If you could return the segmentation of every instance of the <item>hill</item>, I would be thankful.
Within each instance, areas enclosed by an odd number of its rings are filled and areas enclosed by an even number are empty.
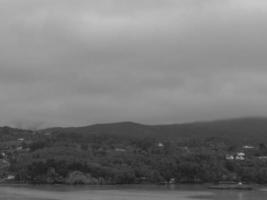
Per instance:
[[[57,128],[51,128],[42,131],[48,131],[60,133],[88,134],[123,137],[136,138],[152,137],[153,138],[169,138],[173,139],[192,138],[205,138],[210,137],[219,138],[223,138],[231,140],[238,142],[239,141],[243,143],[246,142],[267,142],[267,118],[240,118],[234,119],[220,120],[205,122],[199,122],[179,124],[157,125],[146,125],[130,122],[125,122],[105,124],[98,124],[89,126],[79,127]]]
[[[47,183],[82,184],[113,184],[160,183],[172,180],[181,183],[192,183],[226,181],[242,181],[267,184],[267,118],[242,118],[204,122],[200,122],[181,124],[157,125],[147,125],[130,122],[125,122],[105,124],[99,124],[82,127],[52,128],[36,131],[23,130],[6,127],[0,128],[0,179],[6,180],[11,174],[17,182],[28,183]]]

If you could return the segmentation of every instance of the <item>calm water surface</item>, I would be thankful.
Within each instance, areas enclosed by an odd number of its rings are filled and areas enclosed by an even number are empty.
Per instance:
[[[258,187],[252,191],[225,191],[209,190],[204,186],[176,186],[172,187],[158,186],[146,186],[141,185],[137,186],[75,186],[77,187],[71,186],[0,186],[0,200],[191,200],[241,200],[267,200],[267,190],[263,187]]]

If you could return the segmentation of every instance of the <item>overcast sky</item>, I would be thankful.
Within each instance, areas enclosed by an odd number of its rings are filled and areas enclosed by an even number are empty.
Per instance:
[[[19,127],[76,126],[98,123],[122,121],[132,121],[150,124],[180,123],[184,122],[243,116],[267,116],[267,0],[262,0],[0,0],[0,125],[10,125]]]

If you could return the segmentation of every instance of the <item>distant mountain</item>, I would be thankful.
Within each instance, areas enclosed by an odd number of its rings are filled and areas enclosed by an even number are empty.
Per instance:
[[[66,133],[87,134],[108,135],[118,136],[123,137],[146,137],[155,136],[159,134],[158,129],[156,126],[152,126],[146,125],[130,122],[118,122],[120,123],[99,124],[81,127],[76,127],[58,128],[60,127],[54,128],[50,128],[42,131],[49,132]]]
[[[183,138],[217,138],[217,137],[244,143],[245,142],[250,143],[267,142],[267,118],[252,117],[250,118],[240,118],[234,119],[220,120],[205,122],[199,122],[179,124],[157,125],[146,125],[130,122],[125,122],[105,124],[98,124],[89,126],[79,127],[57,128],[50,128],[42,131],[47,131],[61,133],[86,134],[108,135],[112,136],[127,137],[139,137],[170,138],[176,139]]]

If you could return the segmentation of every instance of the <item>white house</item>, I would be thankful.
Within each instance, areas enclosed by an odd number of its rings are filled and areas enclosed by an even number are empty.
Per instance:
[[[234,155],[227,154],[225,157],[226,160],[234,160],[235,159]]]
[[[235,157],[236,160],[245,160],[245,153],[243,152],[238,152]]]

